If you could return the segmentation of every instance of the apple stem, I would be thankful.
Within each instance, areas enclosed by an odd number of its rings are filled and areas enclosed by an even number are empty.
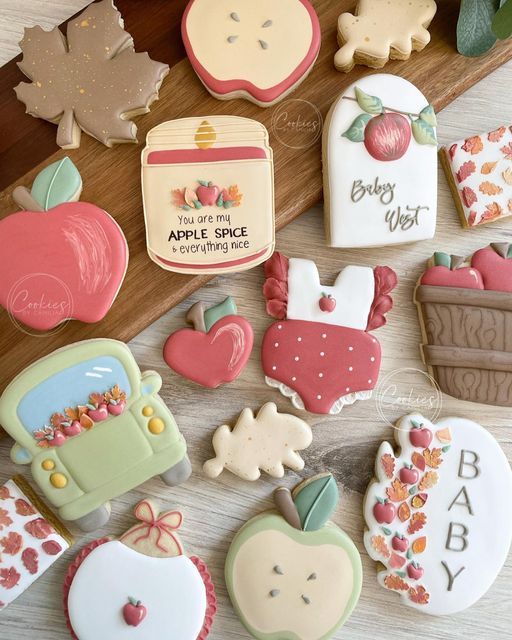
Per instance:
[[[23,186],[19,186],[14,189],[12,195],[13,199],[16,204],[22,209],[37,212],[44,212],[44,208],[35,200],[28,189]]]
[[[186,317],[186,321],[190,324],[192,324],[195,330],[201,332],[206,333],[206,328],[204,316],[205,306],[203,302],[197,302],[191,307],[187,313]]]
[[[302,531],[302,525],[298,511],[291,494],[290,490],[284,487],[279,487],[274,492],[274,501],[280,513],[289,525],[298,530]]]

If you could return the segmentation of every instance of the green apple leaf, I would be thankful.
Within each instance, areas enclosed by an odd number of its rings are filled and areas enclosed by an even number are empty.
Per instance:
[[[429,104],[421,111],[419,115],[421,120],[427,124],[433,127],[437,127],[437,120],[435,112],[433,106]]]
[[[294,502],[300,517],[303,531],[315,531],[322,528],[332,515],[337,505],[339,498],[338,488],[335,480],[331,473],[319,475],[302,483],[292,493]]]
[[[364,142],[364,134],[365,128],[367,124],[372,117],[371,115],[365,113],[357,116],[348,130],[343,133],[342,136],[347,138],[353,142]]]
[[[437,146],[437,140],[435,131],[433,127],[425,122],[421,118],[417,118],[419,119],[413,121],[411,125],[412,131],[414,138],[418,144],[423,145],[433,145]]]
[[[500,39],[508,39],[512,34],[512,0],[507,0],[501,3],[501,7],[496,14],[492,23],[492,30],[495,36]]]
[[[80,193],[82,185],[81,177],[76,167],[68,157],[66,157],[44,168],[36,177],[32,185],[31,194],[38,204],[46,211],[60,204],[71,201],[76,200]]]
[[[355,90],[356,98],[359,105],[366,113],[375,115],[383,113],[383,103],[378,97],[369,95],[360,89],[356,85]]]
[[[463,55],[470,57],[476,57],[482,55],[492,48],[496,41],[496,36],[492,30],[493,20],[499,8],[500,0],[461,0],[461,5],[459,17],[457,25],[457,50]]]
[[[442,266],[446,267],[451,268],[451,256],[448,254],[444,252],[435,252],[434,255],[434,262],[435,266]]]

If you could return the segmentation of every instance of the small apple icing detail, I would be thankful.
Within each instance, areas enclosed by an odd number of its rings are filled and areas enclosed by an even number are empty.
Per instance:
[[[188,311],[186,319],[194,327],[179,330],[171,334],[164,345],[163,356],[168,366],[181,376],[196,383],[209,388],[215,388],[236,379],[244,369],[251,354],[253,345],[253,329],[249,322],[237,313],[235,300],[229,296],[222,302],[208,309],[202,302],[195,303]]]
[[[188,187],[183,189],[172,189],[172,195],[174,206],[186,211],[193,209],[199,210],[205,207],[209,207],[214,206],[227,209],[240,206],[242,200],[243,194],[239,193],[238,185],[232,185],[227,188],[220,188],[211,181],[198,180],[199,186],[195,190]]]
[[[371,558],[379,564],[378,581],[381,586],[400,595],[402,603],[432,615],[449,615],[463,610],[475,603],[492,584],[506,559],[512,538],[512,514],[500,508],[500,491],[512,488],[512,475],[508,461],[496,442],[485,429],[472,421],[459,418],[445,418],[435,425],[419,414],[411,414],[401,419],[395,427],[396,451],[388,441],[381,444],[375,461],[375,477],[367,489],[364,504],[364,515],[367,529],[364,535],[364,544]],[[488,539],[494,532],[493,549],[489,549]]]
[[[118,539],[105,538],[92,542],[84,549],[70,566],[64,584],[64,606],[69,629],[75,639],[94,640],[100,636],[104,640],[118,640],[126,635],[128,626],[137,627],[136,637],[142,640],[153,640],[159,637],[175,637],[181,640],[206,640],[210,632],[217,608],[215,590],[207,567],[198,557],[186,555],[176,532],[181,527],[183,517],[180,511],[167,511],[160,513],[155,503],[144,499],[135,508],[137,523]],[[126,592],[144,594],[143,599],[127,596]]]
[[[338,504],[339,496],[336,483],[331,473],[323,473],[305,480],[292,490],[282,487],[275,490],[274,498],[277,511],[265,512],[247,522],[236,535],[229,548],[225,568],[225,577],[229,595],[237,613],[250,634],[258,640],[284,636],[301,640],[329,640],[348,618],[357,604],[361,590],[362,578],[361,560],[357,549],[349,537],[330,520]]]

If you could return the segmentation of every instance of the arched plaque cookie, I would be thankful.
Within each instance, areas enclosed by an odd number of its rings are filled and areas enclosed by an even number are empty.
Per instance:
[[[512,473],[506,457],[495,439],[479,424],[463,418],[446,418],[434,425],[417,413],[401,418],[396,427],[397,452],[385,441],[379,449],[375,465],[376,479],[370,484],[365,499],[364,512],[367,528],[364,540],[369,555],[383,566],[378,573],[379,584],[399,594],[403,603],[431,615],[450,615],[468,608],[481,598],[493,584],[507,557],[512,538],[512,514],[503,504],[503,497],[512,494]]]
[[[323,134],[323,163],[326,237],[331,247],[362,247],[392,245],[432,238],[435,234],[437,198],[437,155],[436,118],[432,107],[420,91],[405,79],[393,75],[378,74],[363,77],[350,86],[331,107]]]
[[[210,116],[169,121],[157,126],[148,133],[146,147],[142,154],[142,184],[147,246],[150,258],[164,269],[187,274],[213,274],[246,270],[262,262],[272,254],[274,249],[274,204],[273,157],[266,128],[260,123],[250,119],[232,116]]]
[[[321,45],[321,34],[319,21],[315,11],[309,0],[231,0],[190,0],[182,19],[182,36],[187,54],[194,70],[209,92],[218,99],[244,98],[266,108],[281,100],[298,86],[306,77],[315,63]]]
[[[336,482],[329,472],[306,479],[291,491],[281,486],[273,494],[278,511],[265,512],[249,520],[234,537],[228,552],[225,568],[226,585],[235,610],[252,637],[258,640],[273,640],[279,638],[292,640],[329,640],[348,618],[358,602],[362,581],[361,559],[356,547],[348,535],[329,519],[336,508],[339,497]]]

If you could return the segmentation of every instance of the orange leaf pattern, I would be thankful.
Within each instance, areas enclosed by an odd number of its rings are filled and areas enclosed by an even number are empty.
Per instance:
[[[433,469],[437,469],[441,465],[443,461],[441,457],[442,453],[442,449],[438,448],[431,449],[424,449],[423,454],[427,466]]]
[[[497,161],[493,162],[487,162],[483,164],[481,170],[481,174],[487,175],[493,172],[496,167],[498,163]]]
[[[480,223],[490,221],[495,219],[499,217],[503,214],[503,210],[501,206],[496,202],[492,202],[492,203],[486,206],[485,211],[482,215]]]
[[[512,186],[512,167],[509,167],[502,173],[502,177],[506,184]]]
[[[456,175],[458,182],[462,182],[466,179],[476,171],[476,164],[472,161],[467,161],[462,164],[459,170]]]
[[[420,482],[418,486],[419,490],[422,491],[431,488],[437,484],[438,480],[438,474],[433,471],[428,471],[423,477]]]
[[[420,554],[424,552],[426,548],[427,544],[427,538],[425,537],[420,537],[413,542],[412,547],[411,547],[414,554]]]
[[[474,136],[465,140],[464,144],[462,145],[462,149],[468,152],[472,155],[475,155],[479,153],[483,150],[483,143],[480,136]]]
[[[390,550],[386,542],[384,537],[380,535],[371,537],[371,542],[373,547],[379,554],[385,558],[389,558],[391,554]]]
[[[484,182],[480,184],[479,188],[480,192],[486,195],[493,196],[502,193],[503,189],[499,186],[495,184],[488,181],[484,181]]]
[[[413,465],[417,467],[420,471],[424,471],[425,469],[426,463],[424,457],[418,452],[414,452],[412,455],[412,461]]]
[[[409,496],[407,488],[398,478],[395,478],[392,483],[391,487],[387,487],[386,492],[389,499],[393,502],[400,502],[407,499]]]
[[[409,591],[409,586],[400,576],[394,575],[389,575],[385,577],[384,582],[385,586],[389,589],[399,591]]]
[[[409,597],[411,601],[417,604],[428,604],[429,600],[429,594],[423,586],[419,586],[416,588],[411,587],[409,590]]]
[[[395,468],[395,458],[390,454],[384,454],[381,459],[381,463],[385,473],[386,477],[392,478]]]
[[[476,194],[473,189],[467,186],[465,186],[462,190],[462,198],[464,202],[468,208],[472,206],[473,204],[477,202],[478,199]]]
[[[0,544],[3,549],[3,553],[10,555],[16,555],[21,549],[23,545],[23,538],[19,533],[11,531],[8,535],[0,540]]]
[[[506,159],[508,160],[512,160],[512,143],[509,143],[509,144],[505,146],[500,149],[503,154],[504,154]]]
[[[0,508],[0,530],[1,532],[4,527],[6,527],[10,526],[13,522],[11,518],[10,518],[7,510]]]
[[[401,522],[405,522],[410,518],[411,512],[407,502],[403,502],[400,506],[398,510],[398,516]]]
[[[422,512],[416,512],[412,517],[409,523],[408,527],[407,532],[411,535],[421,530],[425,526],[427,519],[426,514]]]
[[[505,133],[506,131],[506,127],[502,126],[496,130],[489,133],[487,137],[490,142],[499,142]]]

